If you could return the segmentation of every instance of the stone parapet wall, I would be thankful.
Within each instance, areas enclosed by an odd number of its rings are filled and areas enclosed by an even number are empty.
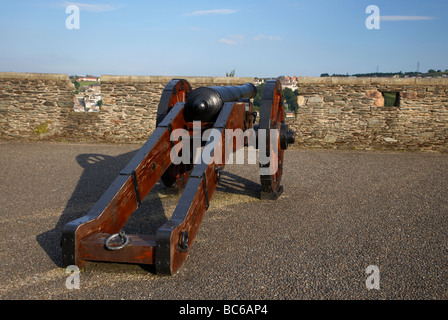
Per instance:
[[[64,120],[73,109],[73,95],[74,87],[67,75],[63,74],[10,73],[0,73],[0,138],[7,139],[24,139],[42,137],[50,135],[59,135],[63,133],[66,123]]]
[[[173,79],[182,78],[189,82],[193,89],[203,86],[234,85],[239,85],[249,82],[253,82],[253,78],[210,77],[182,77],[148,76],[110,76],[106,75],[101,77],[101,90],[103,102],[101,113],[102,119],[106,125],[103,130],[108,139],[124,141],[129,140],[139,140],[146,139],[155,128],[156,123],[157,109],[163,90],[166,84]],[[97,133],[101,136],[101,131]]]
[[[155,128],[155,124],[158,104],[165,85],[171,80],[177,78],[187,79],[193,89],[201,86],[224,85],[236,85],[253,82],[254,78],[200,77],[114,76],[106,75],[101,77],[101,93],[103,101],[102,111],[98,112],[77,112],[73,111],[74,101],[74,87],[67,75],[63,74],[5,73],[0,73],[0,138],[11,140],[46,140],[51,139],[85,141],[132,142],[145,141]]]
[[[354,149],[448,151],[448,79],[355,78],[304,78],[298,78],[299,107],[294,118],[288,118],[287,123],[296,133],[296,146],[310,148],[341,148]],[[207,77],[117,76],[103,75],[101,79],[102,110],[98,113],[73,111],[74,87],[66,74],[5,73],[0,73],[0,138],[10,140],[41,140],[50,139],[85,141],[131,142],[145,141],[154,130],[158,104],[165,85],[174,78],[185,78],[193,88],[215,85],[236,85],[255,81],[251,78]],[[399,101],[396,106],[385,106],[384,92],[397,94]]]
[[[320,148],[338,148],[390,150],[423,150],[448,151],[448,79],[420,79],[384,78],[327,78],[298,78],[298,101],[299,107],[295,118],[288,121],[290,126],[296,131],[296,142],[298,146]],[[397,94],[399,100],[396,106],[385,106],[383,92]]]

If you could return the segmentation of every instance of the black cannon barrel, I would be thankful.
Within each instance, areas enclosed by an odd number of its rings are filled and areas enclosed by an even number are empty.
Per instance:
[[[256,97],[257,91],[256,87],[251,83],[247,83],[239,86],[224,86],[202,87],[193,90],[189,95],[186,102],[184,116],[189,121],[204,121],[206,122],[212,120],[219,112],[225,102],[235,102],[244,98],[248,99]]]

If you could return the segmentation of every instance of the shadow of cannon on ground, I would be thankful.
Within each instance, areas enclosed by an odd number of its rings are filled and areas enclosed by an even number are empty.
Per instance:
[[[56,225],[51,229],[37,236],[36,240],[52,260],[55,265],[62,268],[61,248],[60,243],[64,226],[69,222],[85,216],[112,183],[122,170],[136,154],[137,150],[116,156],[91,153],[81,154],[76,157],[77,163],[84,169],[81,176]],[[168,221],[176,206],[181,195],[168,188],[159,180],[151,191],[145,198],[123,228],[127,234],[142,234],[147,235],[156,234],[158,228]],[[228,195],[234,195],[252,198],[257,198],[261,189],[259,183],[224,170],[220,182],[217,187],[214,197],[219,199],[219,195],[225,195],[226,200],[213,207],[214,208],[229,204]],[[213,197],[210,202],[213,204]]]

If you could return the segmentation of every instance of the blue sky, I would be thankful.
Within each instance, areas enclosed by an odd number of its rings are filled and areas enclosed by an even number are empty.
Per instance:
[[[65,73],[70,74],[89,74],[195,76],[223,76],[235,68],[237,76],[274,77],[281,75],[318,76],[322,73],[356,73],[381,72],[416,71],[418,61],[422,72],[431,68],[448,70],[448,0],[417,1],[413,0],[316,0],[312,1],[278,0],[246,0],[214,1],[210,0],[168,1],[81,0],[72,2],[55,0],[34,1],[17,0],[1,2],[0,17],[0,71]],[[366,8],[370,5],[378,6],[382,18],[379,30],[366,29]],[[66,29],[66,6],[76,4],[80,10],[80,29]]]

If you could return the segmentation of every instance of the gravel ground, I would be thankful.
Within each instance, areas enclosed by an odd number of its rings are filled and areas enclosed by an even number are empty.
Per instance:
[[[88,262],[80,272],[80,289],[67,290],[65,283],[68,276],[61,266],[59,242],[62,228],[67,222],[86,214],[139,148],[136,144],[121,145],[54,143],[20,143],[0,142],[0,233],[2,237],[0,256],[0,298],[4,300],[17,299],[92,299],[96,300],[125,299],[201,300],[206,299],[294,300],[349,299],[431,299],[448,300],[448,227],[448,155],[435,153],[381,152],[322,150],[287,150],[283,179],[285,191],[277,201],[259,201],[258,196],[260,189],[256,165],[228,165],[223,175],[223,180],[212,199],[188,258],[182,269],[173,277],[159,277],[152,267],[127,264]],[[158,226],[170,217],[180,197],[168,193],[158,183],[125,228],[129,232],[154,233]],[[366,288],[366,268],[371,265],[377,266],[379,290]]]

